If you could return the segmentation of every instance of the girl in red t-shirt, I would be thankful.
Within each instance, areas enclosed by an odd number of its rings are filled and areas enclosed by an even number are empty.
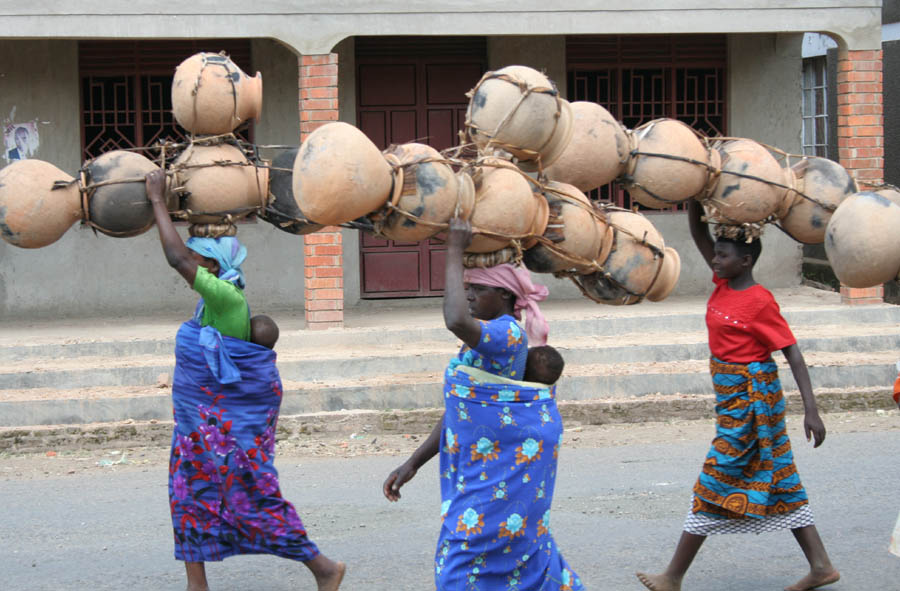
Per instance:
[[[832,565],[813,521],[806,494],[797,474],[784,421],[784,400],[772,351],[781,350],[789,364],[800,391],[805,410],[804,427],[807,440],[813,439],[816,448],[824,441],[826,431],[818,412],[806,365],[792,333],[771,293],[753,279],[752,270],[762,248],[758,239],[747,241],[722,238],[713,241],[703,220],[701,203],[691,200],[688,212],[692,237],[714,274],[715,289],[709,300],[706,317],[711,355],[711,372],[716,393],[717,433],[694,489],[693,502],[673,557],[664,573],[653,575],[637,573],[639,580],[652,591],[679,591],[684,576],[708,534],[759,532],[790,528],[809,562],[811,572],[785,591],[803,591],[836,582],[841,576]]]

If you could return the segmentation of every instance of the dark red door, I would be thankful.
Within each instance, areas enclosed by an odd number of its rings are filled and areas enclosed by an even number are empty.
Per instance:
[[[419,38],[364,38],[357,40],[357,118],[359,127],[381,150],[392,144],[418,141],[440,150],[458,145],[458,131],[463,127],[467,102],[465,93],[475,85],[485,69],[484,38],[423,39]],[[444,244],[438,239],[409,243],[395,242],[361,232],[360,249],[361,273],[361,297],[367,298],[439,296],[443,291]]]

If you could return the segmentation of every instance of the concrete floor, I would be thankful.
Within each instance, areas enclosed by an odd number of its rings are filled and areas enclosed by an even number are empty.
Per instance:
[[[165,450],[154,450],[146,463],[58,472],[52,458],[0,456],[0,575],[5,589],[53,590],[130,588],[177,591],[184,588],[183,569],[172,557],[171,525],[167,508]],[[616,426],[616,437],[601,444],[566,446],[561,455],[553,517],[555,537],[566,558],[592,591],[641,590],[632,572],[639,569],[662,569],[669,558],[688,508],[690,490],[708,446],[711,428],[708,420],[700,428],[662,422],[653,426]],[[390,505],[379,492],[382,480],[403,458],[395,456],[318,457],[289,450],[278,458],[284,495],[294,502],[312,537],[327,555],[348,562],[350,570],[342,590],[417,591],[432,589],[432,560],[437,535],[439,498],[436,463],[426,466],[405,489],[401,502]],[[843,577],[833,590],[896,589],[900,574],[900,560],[886,551],[898,510],[897,414],[879,413],[860,414],[832,431],[824,445],[815,450],[802,439],[799,420],[789,422],[797,463],[825,544]],[[701,551],[683,586],[686,591],[756,591],[781,589],[805,573],[805,560],[787,531],[753,536],[712,537]],[[262,590],[313,589],[313,579],[301,565],[268,556],[234,557],[207,568],[213,590]],[[644,436],[629,436],[641,428]]]

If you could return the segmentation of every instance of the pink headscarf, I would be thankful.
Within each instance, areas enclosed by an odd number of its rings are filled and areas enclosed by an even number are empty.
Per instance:
[[[521,312],[524,308],[527,312],[525,329],[531,346],[540,346],[546,344],[549,331],[549,326],[538,306],[538,302],[545,300],[549,293],[547,286],[532,283],[529,272],[523,268],[504,263],[487,269],[479,268],[464,269],[464,279],[465,283],[504,288],[516,297],[514,312],[514,318],[521,320]]]

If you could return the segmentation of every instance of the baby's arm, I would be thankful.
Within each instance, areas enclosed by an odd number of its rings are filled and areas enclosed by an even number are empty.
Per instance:
[[[825,441],[826,429],[818,413],[816,400],[812,390],[808,369],[799,347],[795,343],[782,349],[783,353],[789,364],[800,391],[805,411],[804,428],[807,439],[814,438],[814,447],[818,447]]]

